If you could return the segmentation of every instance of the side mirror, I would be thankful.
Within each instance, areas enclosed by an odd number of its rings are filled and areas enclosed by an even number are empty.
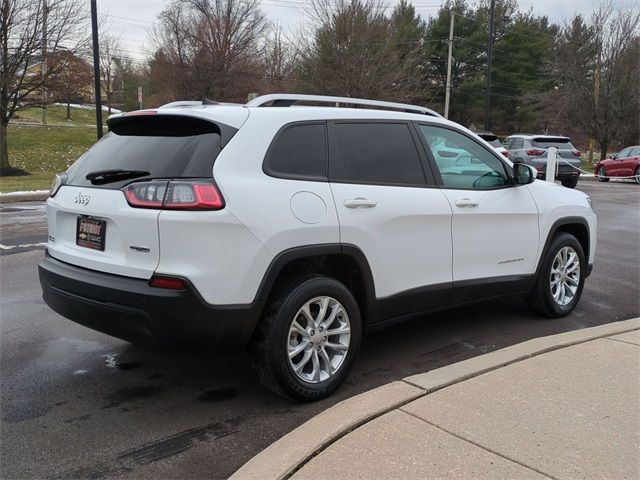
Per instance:
[[[614,154],[610,154],[609,157],[611,159],[615,159],[616,157],[616,155]]]
[[[533,167],[529,165],[522,163],[515,163],[513,167],[513,172],[516,185],[524,185],[532,183],[536,179],[538,171]]]

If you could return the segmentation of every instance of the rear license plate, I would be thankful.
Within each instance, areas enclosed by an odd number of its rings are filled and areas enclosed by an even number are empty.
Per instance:
[[[105,247],[106,221],[93,218],[79,216],[77,220],[76,244],[79,246],[96,250],[104,251]]]

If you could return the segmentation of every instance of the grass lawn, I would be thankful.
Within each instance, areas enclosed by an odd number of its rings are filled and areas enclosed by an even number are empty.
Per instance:
[[[31,175],[4,177],[0,177],[0,192],[4,192],[49,189],[54,174],[64,171],[83,153],[96,141],[95,128],[87,127],[35,126],[27,126],[10,124],[7,135],[10,165],[27,172]]]
[[[95,125],[95,110],[77,108],[71,108],[71,120],[66,120],[66,106],[58,105],[50,105],[47,110],[47,125],[77,125],[90,126]],[[14,117],[16,121],[28,121],[40,124],[42,113],[42,109],[38,108],[30,108],[25,110],[17,112],[16,116]],[[107,121],[108,111],[103,111],[103,121]]]

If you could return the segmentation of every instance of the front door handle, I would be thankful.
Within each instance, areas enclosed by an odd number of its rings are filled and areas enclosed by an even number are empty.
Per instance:
[[[366,198],[359,197],[352,199],[348,199],[343,202],[345,207],[354,209],[357,208],[372,208],[376,206],[377,202],[373,200],[366,199]]]
[[[455,203],[456,206],[462,208],[469,208],[476,207],[480,204],[476,201],[468,198],[462,198],[464,199],[457,200]]]

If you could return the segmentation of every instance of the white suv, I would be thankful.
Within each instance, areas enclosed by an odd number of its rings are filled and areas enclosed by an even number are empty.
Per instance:
[[[76,322],[128,341],[188,345],[226,353],[249,346],[260,378],[273,391],[301,400],[318,400],[334,391],[350,371],[364,332],[436,310],[505,295],[524,295],[534,309],[551,318],[566,315],[576,306],[593,262],[596,242],[596,218],[586,194],[535,179],[535,170],[523,164],[513,165],[472,132],[422,107],[348,98],[269,94],[240,106],[180,101],[165,107],[113,116],[108,121],[110,132],[55,181],[47,205],[49,236],[46,256],[38,268],[45,302],[55,311]]]

